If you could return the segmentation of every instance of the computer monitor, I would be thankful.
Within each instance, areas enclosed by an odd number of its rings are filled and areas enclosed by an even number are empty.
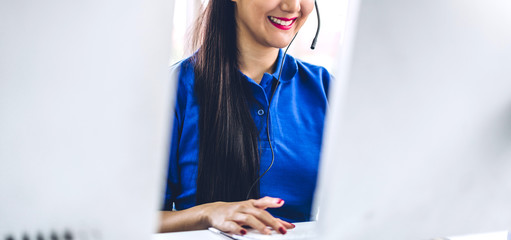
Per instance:
[[[67,1],[51,0],[45,1],[22,0],[0,2],[0,239],[148,239],[156,230],[166,164],[174,86],[169,79],[168,69],[173,1],[161,0],[142,0],[130,1],[108,0]]]
[[[479,1],[475,0],[453,1],[438,0],[418,1],[386,0],[352,0],[347,30],[340,62],[330,95],[330,111],[327,118],[318,192],[316,202],[319,207],[319,226],[324,239],[424,239],[508,230],[511,226],[511,17],[511,2],[506,0]]]

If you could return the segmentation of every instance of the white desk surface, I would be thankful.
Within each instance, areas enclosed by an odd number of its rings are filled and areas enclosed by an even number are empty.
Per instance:
[[[225,240],[228,238],[213,233],[208,230],[199,230],[197,231],[190,231],[170,233],[162,233],[153,235],[152,240],[192,240],[196,239],[207,240]],[[447,239],[451,240],[508,240],[507,235],[508,237],[508,231],[504,232],[499,232],[467,236],[451,237]],[[301,223],[296,223],[296,227],[299,228],[312,223],[310,222],[305,222]]]
[[[192,240],[196,239],[205,240],[227,240],[228,238],[222,236],[211,232],[208,230],[200,230],[196,231],[191,231],[171,233],[161,233],[153,235],[152,240]],[[295,224],[297,228],[303,227],[314,223],[310,222],[303,222],[301,223],[297,223]]]
[[[196,231],[177,232],[173,233],[161,233],[153,235],[152,240],[193,240],[197,239],[204,240],[224,240],[228,239],[224,237],[213,233],[208,230],[200,230]]]

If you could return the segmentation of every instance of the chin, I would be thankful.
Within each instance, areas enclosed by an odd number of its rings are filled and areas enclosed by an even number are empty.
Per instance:
[[[287,44],[281,44],[279,45],[275,45],[272,47],[281,49],[284,48],[285,48],[289,45]]]
[[[290,40],[285,40],[270,42],[269,46],[276,48],[286,48],[289,44],[290,43],[292,38],[288,39]]]

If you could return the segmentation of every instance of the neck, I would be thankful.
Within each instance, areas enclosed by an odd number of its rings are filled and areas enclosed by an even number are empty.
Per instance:
[[[268,47],[262,46],[258,44],[254,43],[254,39],[242,39],[238,39],[239,57],[239,63],[240,71],[252,79],[258,84],[261,82],[263,75],[267,72],[272,74],[275,68],[279,50],[278,48]]]

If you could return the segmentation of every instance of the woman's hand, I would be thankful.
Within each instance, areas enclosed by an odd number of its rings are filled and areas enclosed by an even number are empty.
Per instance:
[[[244,226],[248,226],[257,230],[263,234],[269,234],[272,232],[266,227],[268,226],[281,233],[281,234],[285,234],[287,230],[295,227],[294,225],[277,218],[275,218],[264,209],[270,208],[278,208],[284,205],[284,200],[277,198],[265,197],[255,200],[249,200],[238,202],[215,202],[202,205],[202,214],[208,225],[216,228],[222,231],[229,233],[241,235],[245,235],[247,232]]]

